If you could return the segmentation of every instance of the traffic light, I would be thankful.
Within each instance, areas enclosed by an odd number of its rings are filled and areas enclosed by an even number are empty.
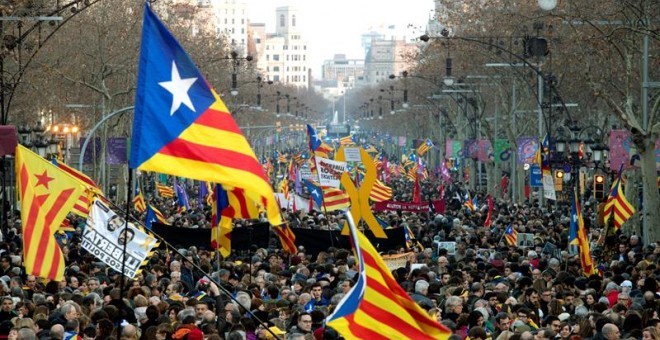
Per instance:
[[[594,178],[594,197],[599,201],[603,200],[605,197],[605,190],[604,186],[605,186],[604,180],[604,176],[602,175],[595,175]]]

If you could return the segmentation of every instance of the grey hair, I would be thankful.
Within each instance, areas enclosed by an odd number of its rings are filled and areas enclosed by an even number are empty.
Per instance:
[[[188,316],[192,316],[194,317],[196,315],[195,310],[189,307],[182,310],[177,314],[177,318],[179,322],[183,322],[184,319]]]
[[[418,280],[415,284],[415,292],[417,293],[421,293],[423,289],[424,290],[427,290],[429,286],[429,284],[427,281],[423,280]]]

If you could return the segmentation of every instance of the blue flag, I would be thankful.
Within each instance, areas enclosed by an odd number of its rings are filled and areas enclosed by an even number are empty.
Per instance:
[[[152,223],[154,222],[158,222],[158,220],[154,211],[151,207],[151,205],[148,205],[147,208],[145,221],[145,225],[147,229],[151,230],[152,228]]]
[[[323,196],[322,190],[320,187],[309,181],[305,180],[305,184],[309,192],[311,197],[317,205],[317,206],[322,207],[323,205]]]

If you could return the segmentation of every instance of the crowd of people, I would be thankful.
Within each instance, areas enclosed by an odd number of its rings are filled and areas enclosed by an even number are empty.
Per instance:
[[[600,229],[592,222],[595,218],[594,203],[584,207],[585,222],[592,240],[593,260],[599,270],[598,275],[584,276],[577,251],[569,246],[570,205],[561,203],[541,207],[533,198],[520,205],[500,198],[495,200],[491,227],[484,227],[487,209],[485,205],[473,211],[463,206],[461,200],[467,190],[462,184],[440,185],[441,180],[432,177],[421,183],[424,200],[447,199],[446,210],[412,213],[399,211],[379,212],[377,216],[392,228],[408,227],[418,242],[409,249],[404,243],[396,252],[408,254],[407,266],[392,270],[393,277],[417,304],[451,331],[451,339],[563,339],[660,339],[658,241],[645,246],[639,236],[621,233],[612,251],[598,244]],[[122,276],[80,248],[80,235],[86,220],[69,216],[76,232],[60,239],[67,265],[65,282],[48,282],[27,274],[22,265],[19,215],[15,211],[0,245],[0,290],[4,292],[0,309],[0,338],[19,339],[114,339],[339,339],[337,332],[324,325],[324,320],[356,282],[359,270],[352,250],[330,247],[317,254],[308,254],[301,244],[296,255],[285,254],[277,247],[255,249],[247,255],[236,253],[222,260],[212,249],[186,245],[184,239],[170,248],[159,248],[136,277],[121,284]],[[181,212],[171,200],[147,196],[148,200],[162,211],[173,228],[210,228],[210,207],[197,205],[195,193],[198,187],[190,186],[191,209]],[[282,215],[297,228],[339,228],[345,219],[341,212],[285,211]],[[533,245],[522,247],[507,244],[502,236],[509,225],[520,234],[534,234]],[[412,186],[405,178],[394,178],[390,183],[396,200],[406,200]],[[455,242],[455,250],[439,247],[444,242]],[[250,221],[236,221],[236,228],[247,227]],[[547,252],[548,243],[560,251]],[[485,197],[473,192],[482,203]]]

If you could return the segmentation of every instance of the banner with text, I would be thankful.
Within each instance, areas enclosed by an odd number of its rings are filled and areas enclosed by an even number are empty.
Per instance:
[[[122,271],[122,265],[125,259],[125,268],[124,275],[132,279],[139,272],[142,265],[153,248],[157,246],[158,242],[155,238],[144,232],[131,223],[125,228],[125,219],[118,215],[101,201],[95,200],[88,218],[86,227],[84,230],[81,244],[84,249],[118,272]],[[126,242],[126,253],[124,258],[123,248]]]
[[[341,176],[343,172],[347,171],[347,163],[345,162],[336,161],[320,157],[315,157],[319,179],[319,183],[323,186],[328,186],[336,188],[339,188]]]
[[[403,202],[391,201],[385,201],[383,202],[376,202],[373,206],[373,210],[378,212],[383,211],[395,211],[399,210],[407,212],[430,212],[430,207],[428,202],[418,203]],[[431,202],[436,213],[444,213],[445,209],[445,204],[443,200],[436,200]]]

